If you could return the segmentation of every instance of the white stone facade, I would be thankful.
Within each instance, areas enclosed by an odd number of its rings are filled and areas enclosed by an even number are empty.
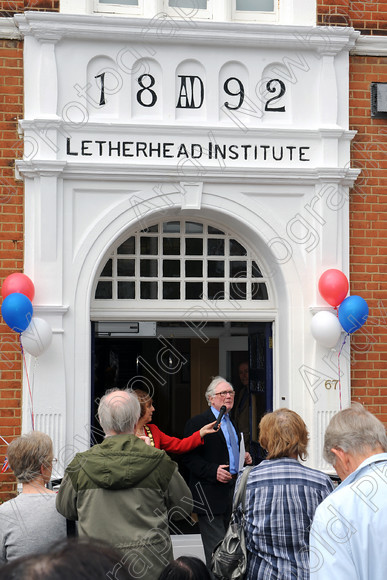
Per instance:
[[[17,172],[25,183],[25,272],[35,283],[34,313],[50,322],[55,336],[50,347],[28,371],[34,376],[34,407],[37,424],[52,435],[63,466],[75,451],[89,447],[91,362],[90,320],[184,320],[189,310],[191,319],[220,318],[208,304],[195,312],[195,303],[137,301],[129,307],[118,302],[107,308],[93,298],[97,279],[111,247],[126,238],[139,222],[178,216],[207,220],[236,233],[254,251],[272,290],[266,303],[221,304],[222,319],[273,322],[273,407],[289,406],[306,417],[312,436],[310,463],[319,468],[322,433],[333,412],[339,408],[338,353],[318,346],[310,334],[312,313],[327,307],[316,289],[319,277],[327,268],[337,268],[349,275],[349,191],[359,172],[350,167],[349,147],[354,134],[348,130],[348,55],[359,35],[352,29],[286,25],[277,26],[223,22],[185,22],[163,25],[144,19],[30,12],[14,17],[25,42],[25,117],[19,124],[25,140],[25,159],[17,163]],[[348,346],[342,351],[340,388],[343,407],[350,401]],[[25,397],[23,421],[28,428],[28,397]]]

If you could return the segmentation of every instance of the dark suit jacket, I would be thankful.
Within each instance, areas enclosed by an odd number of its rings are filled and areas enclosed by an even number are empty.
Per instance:
[[[249,388],[242,386],[236,393],[234,404],[231,415],[235,425],[237,426],[237,431],[242,432],[244,436],[245,451],[250,451],[250,395]]]
[[[191,451],[183,456],[182,460],[189,470],[190,474],[190,479],[189,483],[194,501],[194,512],[202,514],[206,513],[206,501],[214,514],[223,514],[230,510],[230,497],[232,498],[235,480],[228,483],[222,483],[218,481],[216,477],[218,465],[229,465],[229,457],[225,438],[221,429],[215,433],[204,436],[204,444]],[[200,428],[216,419],[210,408],[205,412],[190,419],[185,426],[185,436],[189,436]],[[239,434],[236,428],[238,435],[239,440]]]

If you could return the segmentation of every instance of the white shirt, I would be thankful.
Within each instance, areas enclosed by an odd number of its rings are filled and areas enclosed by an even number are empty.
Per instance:
[[[368,458],[333,491],[317,508],[310,532],[310,580],[386,580],[387,576],[387,453],[380,453]]]

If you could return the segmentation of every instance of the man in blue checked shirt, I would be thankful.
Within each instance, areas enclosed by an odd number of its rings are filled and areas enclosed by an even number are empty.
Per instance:
[[[311,580],[323,580],[336,578],[340,580],[385,580],[387,576],[387,438],[383,424],[357,402],[352,407],[339,412],[331,420],[326,430],[324,444],[324,457],[335,469],[342,482],[328,498],[317,508],[310,535],[310,564]]]

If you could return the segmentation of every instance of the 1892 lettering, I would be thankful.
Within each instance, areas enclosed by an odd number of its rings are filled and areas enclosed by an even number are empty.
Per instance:
[[[195,75],[178,75],[180,85],[176,108],[183,109],[200,109],[203,105],[205,94],[204,84],[201,78]],[[157,102],[158,98],[156,90],[156,79],[152,74],[147,73],[141,75],[137,80],[139,88],[136,94],[136,98],[139,105],[148,108],[154,107]],[[223,104],[228,110],[237,110],[241,108],[245,100],[245,89],[241,80],[236,77],[230,77],[223,83],[223,90],[229,99],[225,100]],[[265,101],[265,111],[270,112],[286,112],[285,105],[279,105],[278,102],[286,93],[286,87],[284,82],[279,79],[270,79],[266,84],[266,91],[274,95]],[[105,93],[105,74],[104,72],[95,76],[96,79],[100,79],[100,98],[99,105],[102,106],[106,104]]]

